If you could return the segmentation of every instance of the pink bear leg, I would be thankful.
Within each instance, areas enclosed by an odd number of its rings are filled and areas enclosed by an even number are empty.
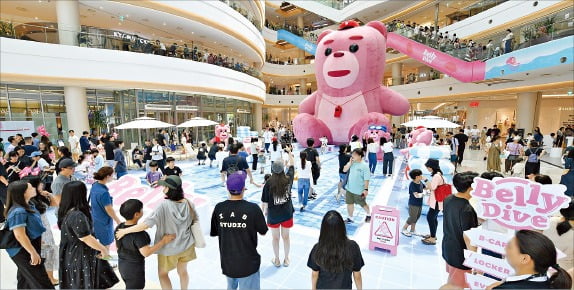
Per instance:
[[[390,131],[390,123],[387,117],[383,114],[376,112],[372,112],[360,119],[353,125],[349,131],[348,135],[349,141],[352,135],[362,136],[362,133],[366,131],[370,125],[385,125]]]
[[[332,140],[332,136],[330,131],[323,121],[318,119],[312,115],[306,113],[302,113],[297,115],[293,121],[293,128],[295,136],[297,139],[298,143],[305,147],[306,147],[306,140],[309,138],[313,138],[315,141],[315,147],[321,146],[320,137],[327,136],[328,140]]]

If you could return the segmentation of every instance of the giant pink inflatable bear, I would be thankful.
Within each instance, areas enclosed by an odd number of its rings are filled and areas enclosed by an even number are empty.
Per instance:
[[[293,121],[294,132],[299,142],[304,143],[307,138],[314,138],[316,146],[320,144],[319,138],[325,135],[332,144],[339,144],[348,143],[352,135],[361,136],[367,129],[370,124],[382,124],[389,128],[390,123],[384,113],[395,115],[402,115],[409,111],[409,104],[407,100],[397,93],[381,85],[385,67],[386,39],[387,30],[384,24],[378,21],[370,22],[366,25],[361,27],[354,21],[344,21],[340,26],[338,31],[326,30],[319,35],[315,63],[315,67],[318,90],[303,100],[299,106],[299,113]]]
[[[216,143],[221,143],[223,142],[227,147],[228,143],[228,140],[230,136],[230,126],[226,124],[215,125],[215,137],[210,141],[213,143],[218,142]]]

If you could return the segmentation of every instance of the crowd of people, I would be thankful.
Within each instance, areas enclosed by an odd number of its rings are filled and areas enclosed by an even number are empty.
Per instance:
[[[182,290],[189,286],[188,264],[197,258],[196,248],[204,246],[203,237],[192,230],[199,220],[194,204],[185,198],[182,186],[183,171],[167,153],[172,142],[192,140],[187,131],[181,137],[163,130],[136,152],[139,167],[147,171],[146,180],[151,187],[162,186],[165,198],[145,220],[142,202],[136,199],[125,200],[117,213],[107,184],[128,173],[122,142],[114,135],[103,134],[98,140],[85,131],[80,138],[70,129],[67,146],[54,147],[46,136],[10,136],[7,148],[0,148],[8,159],[0,167],[0,200],[4,206],[2,218],[13,233],[13,244],[6,250],[18,268],[18,288],[109,288],[119,281],[109,260],[110,245],[115,242],[118,249],[118,271],[128,290],[145,287],[145,258],[156,253],[158,260],[158,275],[163,289],[173,288],[169,273],[176,269]],[[212,213],[210,235],[218,238],[222,272],[230,289],[260,289],[260,273],[261,257],[257,250],[257,235],[265,235],[271,228],[273,255],[271,262],[275,267],[290,267],[291,231],[296,206],[302,213],[319,195],[315,188],[321,175],[321,157],[327,150],[318,151],[312,138],[304,140],[306,147],[295,156],[291,143],[293,139],[286,127],[277,123],[277,128],[267,127],[260,138],[253,138],[249,148],[231,138],[226,141],[200,145],[197,149],[198,166],[216,162],[224,185],[229,194],[228,200],[218,203]],[[506,158],[506,171],[512,171],[521,157],[527,160],[523,177],[545,184],[552,183],[550,177],[540,174],[539,156],[544,154],[542,133],[539,128],[522,138],[514,126],[509,127],[507,141],[502,141],[501,130],[496,127],[479,129],[475,126],[461,129],[458,133],[435,134],[432,143],[449,147],[453,164],[460,169],[466,147],[486,151],[487,171],[481,174],[467,171],[455,174],[451,185],[446,182],[437,160],[429,159],[425,165],[433,178],[425,180],[421,170],[410,170],[408,217],[401,233],[408,237],[421,236],[423,244],[434,245],[442,238],[442,255],[447,265],[448,279],[446,286],[468,287],[463,275],[471,270],[463,265],[465,249],[476,250],[465,238],[463,232],[486,221],[479,220],[473,207],[471,191],[474,177],[489,179],[503,177],[500,157]],[[338,146],[339,182],[336,199],[344,198],[347,209],[346,219],[334,209],[324,214],[318,241],[309,252],[307,266],[312,270],[311,283],[313,288],[352,288],[353,281],[358,289],[362,288],[361,268],[365,265],[358,244],[347,237],[345,224],[355,223],[355,203],[365,211],[364,224],[371,221],[371,207],[367,202],[377,165],[376,154],[380,150],[384,153],[383,177],[393,176],[394,149],[402,147],[410,132],[406,127],[392,127],[390,140],[383,138],[378,142],[353,136],[348,144]],[[491,286],[494,290],[522,286],[553,288],[571,287],[571,277],[565,272],[572,267],[573,204],[569,205],[544,233],[518,230],[506,250],[506,258],[518,274]],[[566,194],[573,196],[574,147],[566,149],[566,179],[560,182],[568,187]],[[260,206],[243,198],[247,180],[262,189]],[[56,243],[46,214],[51,208],[56,212],[61,236],[59,248]],[[426,215],[429,233],[424,235],[415,230],[421,214],[424,197],[430,207]],[[571,126],[559,129],[553,140],[554,146],[563,146],[565,137],[574,135]],[[443,186],[454,187],[457,192],[441,200],[436,194]],[[567,254],[567,258],[556,261],[556,247]],[[264,184],[255,183],[258,166],[264,178]],[[152,227],[157,228],[153,243],[146,230]],[[442,212],[442,232],[440,232],[438,215]],[[555,269],[552,276],[545,275],[549,267]],[[321,140],[321,147],[328,145],[325,135]],[[291,195],[292,186],[297,189],[297,196]]]
[[[299,86],[296,86],[293,90],[292,86],[283,87],[281,88],[277,86],[273,85],[270,85],[268,91],[269,94],[280,95],[299,95],[305,93],[308,95],[312,93],[312,88],[310,87],[306,89],[306,92],[302,92]]]

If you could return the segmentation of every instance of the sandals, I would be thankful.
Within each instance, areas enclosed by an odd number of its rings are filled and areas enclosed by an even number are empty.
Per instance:
[[[287,258],[286,257],[283,263],[283,266],[286,267],[288,267],[290,264],[290,260]]]
[[[422,243],[426,245],[436,245],[436,238],[433,242],[432,238],[428,237],[430,238],[426,238],[422,240]]]
[[[272,264],[276,267],[280,267],[281,265],[281,263],[279,259],[277,259],[273,258],[271,261]]]

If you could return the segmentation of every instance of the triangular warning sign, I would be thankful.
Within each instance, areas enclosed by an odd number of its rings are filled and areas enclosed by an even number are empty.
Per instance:
[[[384,220],[380,225],[375,232],[375,236],[387,238],[393,238],[393,236],[386,222]]]

